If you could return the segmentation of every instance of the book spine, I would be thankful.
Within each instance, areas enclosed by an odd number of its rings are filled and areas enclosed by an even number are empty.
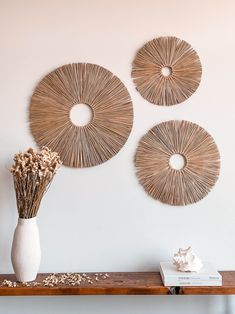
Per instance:
[[[222,281],[185,281],[181,280],[183,281],[164,281],[164,286],[222,286]]]
[[[172,280],[172,281],[176,280],[178,281],[185,280],[192,280],[209,281],[214,281],[212,280],[218,281],[222,280],[222,277],[220,276],[167,276],[163,279],[168,280]]]
[[[163,283],[165,280],[164,275],[161,267],[160,268],[160,273],[162,281]]]

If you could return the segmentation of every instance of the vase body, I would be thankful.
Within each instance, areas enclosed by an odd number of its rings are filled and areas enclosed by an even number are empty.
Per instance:
[[[36,279],[40,264],[41,258],[41,253],[39,233],[36,216],[35,218],[23,219],[19,218],[18,223],[15,230],[13,239],[11,255],[12,263],[15,274],[18,281],[23,282],[27,282],[32,281]]]

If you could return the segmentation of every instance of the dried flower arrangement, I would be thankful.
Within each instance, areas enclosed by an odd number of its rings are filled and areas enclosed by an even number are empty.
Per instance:
[[[58,169],[62,163],[59,156],[56,152],[52,152],[49,148],[45,147],[44,146],[40,152],[35,151],[34,149],[30,148],[25,152],[16,154],[14,157],[14,164],[12,165],[11,172],[13,174],[15,193],[16,191],[16,198],[19,217],[25,219],[36,217],[41,201],[43,196],[47,190],[52,180]]]

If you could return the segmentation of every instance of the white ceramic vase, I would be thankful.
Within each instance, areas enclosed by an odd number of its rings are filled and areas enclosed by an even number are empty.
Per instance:
[[[11,255],[12,263],[15,274],[18,281],[23,282],[27,282],[35,280],[38,272],[41,259],[41,253],[39,233],[36,216],[35,218],[23,219],[19,218],[18,223],[15,230],[13,239]]]

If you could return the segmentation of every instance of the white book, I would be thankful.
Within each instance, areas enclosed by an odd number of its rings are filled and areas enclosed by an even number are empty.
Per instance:
[[[167,286],[222,286],[222,280],[208,280],[210,281],[204,280],[163,280],[164,285]]]
[[[216,269],[208,262],[204,262],[201,270],[197,272],[183,272],[177,271],[176,267],[174,266],[172,262],[160,262],[160,271],[163,282],[165,286],[222,286],[222,277]]]
[[[164,281],[164,286],[172,287],[179,286],[211,286],[222,286],[222,281]]]

